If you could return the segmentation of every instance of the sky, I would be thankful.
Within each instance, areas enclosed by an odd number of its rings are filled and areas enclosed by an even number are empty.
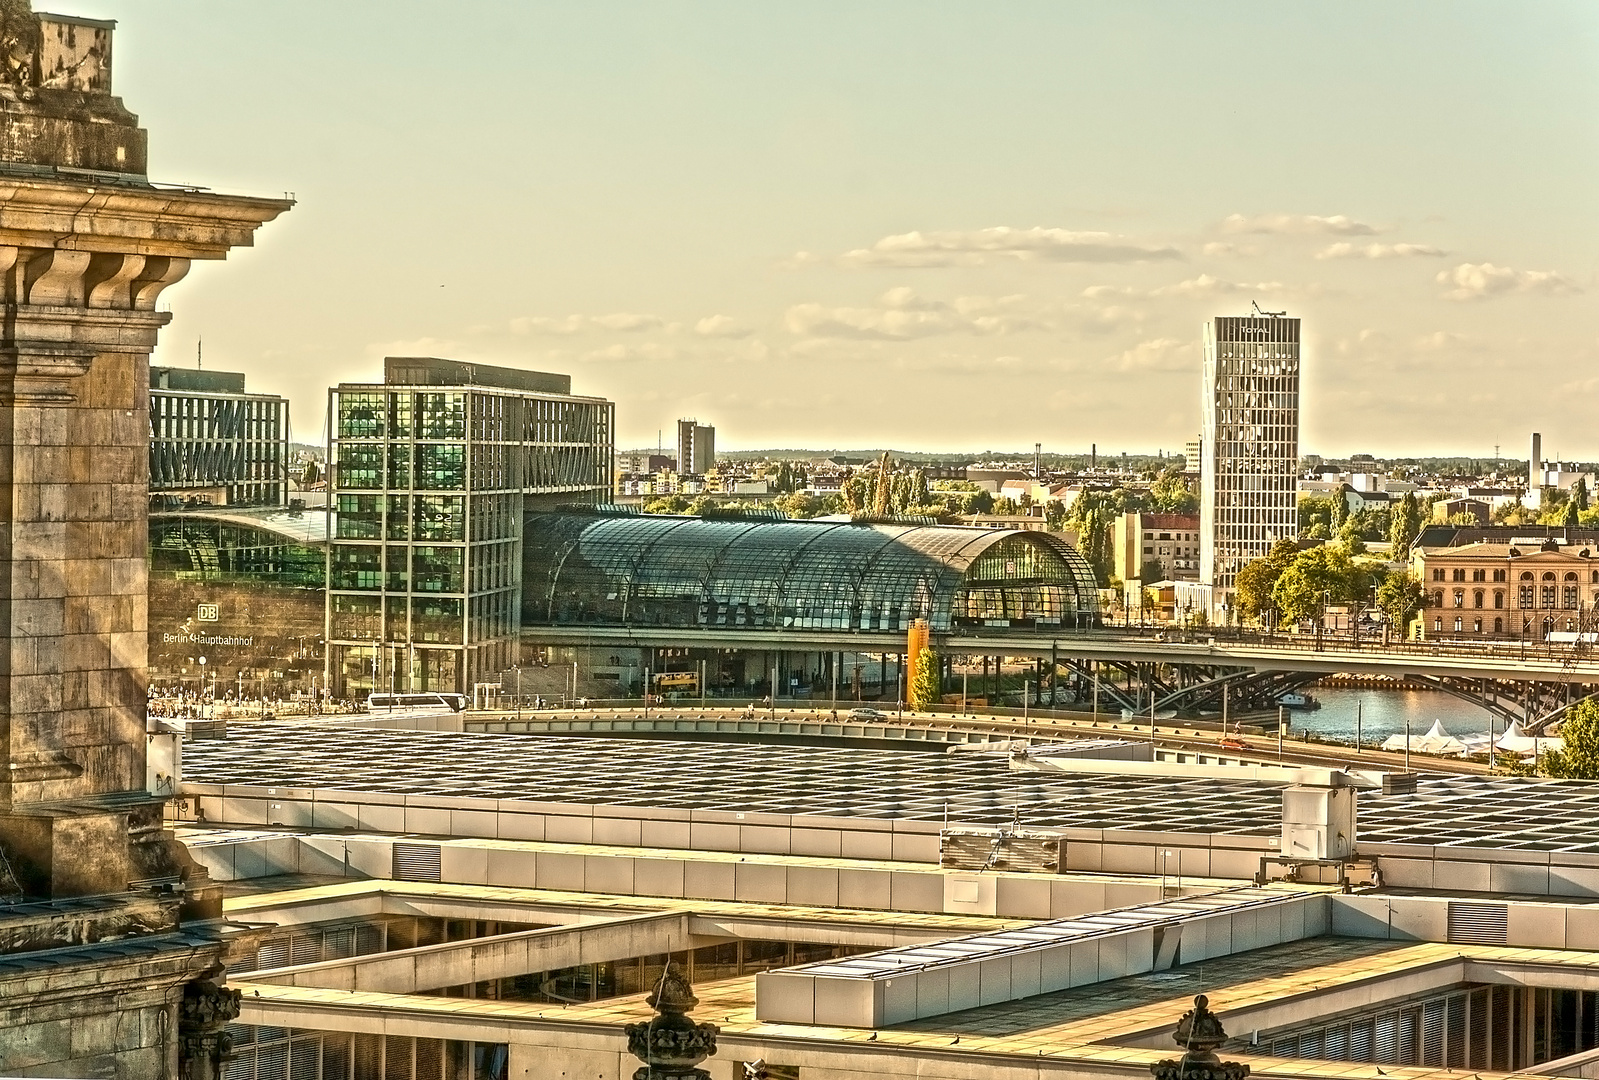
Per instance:
[[[200,265],[162,297],[174,313],[153,361],[190,365],[202,337],[206,366],[247,372],[250,389],[290,396],[296,441],[321,442],[328,385],[380,379],[383,355],[435,355],[570,373],[576,391],[616,401],[619,447],[648,447],[681,416],[715,424],[720,449],[893,447],[908,450],[1176,451],[1200,429],[1200,325],[1209,316],[1282,309],[1304,320],[1303,452],[1525,456],[1528,432],[1543,431],[1546,456],[1599,460],[1599,9],[1588,0],[1511,3],[837,3],[225,2],[210,0],[39,0],[38,9],[116,20],[114,88],[149,130],[151,179],[257,196],[292,193],[298,204],[222,263]]]

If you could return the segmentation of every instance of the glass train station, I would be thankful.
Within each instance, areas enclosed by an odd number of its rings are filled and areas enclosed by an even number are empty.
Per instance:
[[[584,692],[600,697],[634,697],[651,677],[657,692],[670,685],[692,693],[898,701],[903,695],[905,632],[920,619],[935,636],[985,626],[1083,631],[1101,625],[1094,574],[1084,559],[1059,536],[1034,531],[950,526],[907,520],[788,520],[773,516],[620,516],[603,511],[533,516],[526,522],[522,613],[525,654],[579,670],[592,681]],[[656,648],[618,645],[629,638],[657,640]],[[573,645],[573,630],[591,631],[588,645]],[[659,645],[662,631],[684,631],[671,645]],[[562,642],[557,648],[539,649],[540,641]],[[946,685],[954,677],[944,657]]]
[[[856,521],[730,520],[657,515],[624,517],[545,515],[530,519],[525,537],[524,623],[531,625],[671,626],[702,629],[904,631],[918,618],[940,633],[971,625],[1086,628],[1099,621],[1093,570],[1071,546],[1048,532]]]

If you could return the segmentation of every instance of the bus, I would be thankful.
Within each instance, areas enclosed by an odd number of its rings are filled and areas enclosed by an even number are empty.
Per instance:
[[[694,693],[699,689],[699,675],[695,672],[661,672],[654,675],[655,692],[659,694],[670,692]]]
[[[396,693],[371,693],[367,699],[368,711],[403,709],[423,709],[438,710],[444,707],[453,712],[463,712],[467,706],[466,698],[463,694],[434,692],[400,692]]]

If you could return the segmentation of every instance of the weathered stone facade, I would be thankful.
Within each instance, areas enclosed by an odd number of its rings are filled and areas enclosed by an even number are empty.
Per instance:
[[[148,355],[169,315],[155,309],[161,291],[183,277],[193,259],[220,258],[291,204],[154,188],[144,178],[145,134],[110,91],[110,24],[34,16],[25,0],[3,0],[0,9],[0,386],[0,847],[11,874],[0,874],[10,904],[0,904],[0,1073],[179,1076],[179,1029],[193,1017],[180,1004],[213,991],[185,987],[213,981],[226,960],[218,893],[161,826],[161,801],[146,793],[145,750]]]

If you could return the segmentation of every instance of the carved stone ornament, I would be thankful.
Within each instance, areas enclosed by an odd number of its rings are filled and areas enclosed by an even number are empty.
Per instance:
[[[1186,1051],[1181,1058],[1163,1060],[1149,1067],[1156,1080],[1243,1080],[1250,1072],[1250,1066],[1242,1063],[1221,1061],[1213,1051],[1229,1039],[1219,1019],[1209,1008],[1206,995],[1195,997],[1195,1007],[1184,1014],[1173,1033],[1173,1040]]]
[[[706,1058],[715,1054],[719,1028],[715,1024],[694,1022],[685,1015],[699,1003],[687,979],[669,962],[662,980],[645,1000],[658,1014],[647,1022],[628,1024],[625,1029],[629,1052],[646,1064],[633,1074],[633,1080],[709,1080],[709,1074],[696,1066]]]
[[[240,1014],[241,991],[223,986],[213,980],[222,973],[219,967],[208,972],[206,977],[185,984],[183,997],[179,1004],[179,1022],[178,1026],[181,1072],[182,1080],[221,1080],[225,1063],[232,1057],[232,1039],[224,1028]]]

